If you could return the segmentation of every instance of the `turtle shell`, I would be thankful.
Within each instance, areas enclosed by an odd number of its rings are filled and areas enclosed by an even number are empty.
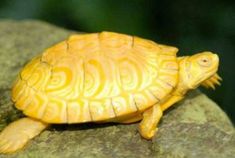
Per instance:
[[[141,112],[162,100],[171,93],[178,81],[178,65],[176,57],[177,48],[155,43],[155,42],[137,37],[111,32],[96,33],[77,35],[72,35],[66,40],[46,50],[39,56],[31,60],[22,70],[13,87],[12,94],[12,99],[18,109],[22,110],[25,115],[51,123],[76,123],[106,120],[129,115],[134,113]]]

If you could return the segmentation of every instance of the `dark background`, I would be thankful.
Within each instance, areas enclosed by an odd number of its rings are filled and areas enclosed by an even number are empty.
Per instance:
[[[69,29],[85,32],[96,32],[104,30],[124,33],[138,36],[156,41],[160,43],[176,46],[180,49],[179,55],[190,55],[205,50],[209,50],[218,53],[220,57],[220,68],[219,73],[223,79],[222,86],[217,88],[216,91],[201,89],[210,97],[221,106],[235,123],[235,45],[235,0],[180,0],[176,1],[168,0],[161,1],[153,0],[0,0],[0,19],[39,19]]]

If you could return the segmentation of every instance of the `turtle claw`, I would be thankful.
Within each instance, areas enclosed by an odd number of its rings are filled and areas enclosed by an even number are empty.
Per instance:
[[[215,90],[215,86],[217,85],[221,85],[220,81],[222,81],[222,79],[217,73],[211,77],[203,82],[202,83],[201,85],[206,88],[213,88],[211,89]]]

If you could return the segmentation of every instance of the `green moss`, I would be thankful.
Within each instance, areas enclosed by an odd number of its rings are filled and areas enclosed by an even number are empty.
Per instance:
[[[26,158],[31,157],[35,158],[40,157],[98,157],[134,157],[164,157],[172,158],[195,157],[232,158],[235,154],[235,139],[234,128],[227,116],[214,102],[198,91],[195,91],[188,94],[185,99],[164,113],[164,116],[159,125],[159,131],[152,141],[148,141],[141,138],[137,131],[138,124],[125,125],[115,124],[95,124],[63,125],[56,125],[52,126],[30,142],[23,150],[9,156],[0,155],[0,157],[9,157]],[[12,21],[0,21],[0,65],[1,69],[0,76],[0,130],[9,123],[23,116],[20,111],[16,110],[13,105],[10,98],[10,91],[12,83],[16,77],[22,66],[34,56],[53,44],[68,37],[71,32],[39,21],[24,21],[20,22]]]

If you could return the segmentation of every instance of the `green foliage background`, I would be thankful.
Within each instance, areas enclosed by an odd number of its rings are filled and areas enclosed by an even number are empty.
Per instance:
[[[177,46],[180,50],[179,55],[190,55],[205,50],[209,50],[218,53],[221,61],[219,73],[223,78],[222,86],[217,88],[216,91],[201,89],[206,93],[226,111],[230,117],[235,122],[235,63],[235,0],[179,0],[177,1],[167,0],[162,1],[154,0],[69,0],[0,0],[0,19],[38,19],[52,23],[65,28],[86,32],[95,32],[104,30],[113,31],[139,36],[153,40],[162,43]]]

